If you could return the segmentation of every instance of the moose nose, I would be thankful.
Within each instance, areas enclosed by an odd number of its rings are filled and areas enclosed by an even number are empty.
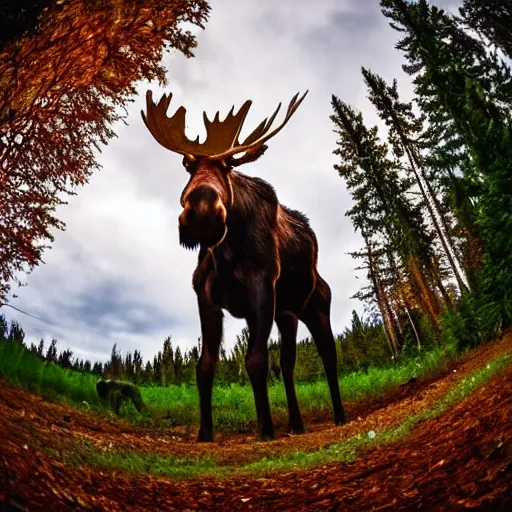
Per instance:
[[[180,215],[179,214],[178,221],[180,226],[183,226],[187,224],[187,218],[186,220],[187,215],[187,211],[185,208]]]

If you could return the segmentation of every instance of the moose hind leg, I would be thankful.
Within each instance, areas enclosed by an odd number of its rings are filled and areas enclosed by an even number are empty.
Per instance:
[[[322,278],[318,277],[316,287],[305,309],[300,318],[306,325],[310,332],[315,342],[317,349],[322,360],[331,397],[335,424],[340,424],[345,423],[345,415],[341,400],[337,372],[337,364],[336,345],[330,322],[331,292],[329,286]]]
[[[198,441],[203,442],[213,442],[212,400],[212,393],[214,373],[218,359],[220,346],[222,338],[222,332],[223,314],[221,310],[214,307],[207,301],[199,297],[198,301],[201,324],[202,338],[202,345],[201,354],[196,367],[196,380],[198,389],[200,405],[200,427]]]
[[[299,434],[304,432],[304,427],[296,395],[294,379],[294,370],[296,359],[296,342],[298,323],[297,317],[291,314],[285,314],[275,319],[279,330],[281,339],[280,356],[280,363],[286,394],[288,406],[289,420],[288,428],[293,432]]]

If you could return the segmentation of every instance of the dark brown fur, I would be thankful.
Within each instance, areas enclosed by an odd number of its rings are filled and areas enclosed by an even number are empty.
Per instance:
[[[109,380],[100,379],[95,386],[99,397],[105,400],[108,400],[110,406],[116,415],[119,415],[120,408],[123,403],[130,400],[139,413],[144,407],[140,391],[134,384],[127,382],[107,379]]]
[[[193,286],[197,295],[202,331],[202,353],[196,368],[201,412],[199,441],[213,441],[211,405],[213,378],[222,336],[223,308],[234,316],[246,319],[250,333],[246,358],[246,366],[253,388],[260,436],[264,439],[274,438],[274,431],[268,398],[267,381],[269,369],[267,343],[274,320],[280,332],[281,340],[280,362],[289,408],[289,428],[296,433],[303,432],[303,423],[296,397],[293,375],[296,356],[296,340],[298,320],[303,321],[311,332],[323,361],[332,399],[335,424],[345,421],[337,380],[335,343],[330,324],[330,288],[317,271],[318,244],[307,218],[301,213],[279,204],[274,188],[265,181],[232,170],[232,164],[198,159],[190,163],[185,157],[184,164],[192,176],[182,195],[183,212],[180,216],[180,243],[188,248],[200,247],[198,264],[193,276]]]

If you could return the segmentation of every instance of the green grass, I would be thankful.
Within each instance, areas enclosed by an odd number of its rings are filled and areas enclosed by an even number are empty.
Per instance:
[[[177,478],[190,478],[202,475],[228,476],[236,472],[264,474],[268,474],[310,467],[314,465],[354,460],[362,451],[370,449],[376,445],[400,441],[410,433],[412,429],[423,422],[440,416],[454,405],[462,401],[505,368],[512,363],[512,355],[498,357],[462,381],[448,392],[434,407],[409,417],[398,426],[381,432],[375,432],[375,437],[370,439],[367,432],[362,432],[346,440],[312,452],[298,451],[285,455],[274,457],[265,457],[258,461],[238,467],[217,465],[214,458],[210,457],[200,460],[177,456],[115,450],[100,451],[88,442],[75,443],[72,450],[65,451],[64,461],[72,465],[86,464],[105,469],[114,469],[137,473],[151,473],[156,475]]]
[[[371,368],[366,372],[352,373],[340,376],[339,381],[342,399],[348,401],[359,401],[367,398],[380,396],[415,377],[425,377],[446,368],[449,362],[456,358],[456,352],[451,346],[443,350],[439,349],[430,351],[390,368]],[[217,431],[233,432],[249,431],[255,429],[255,410],[251,385],[234,384],[227,386],[215,386],[213,392],[213,414],[214,426]],[[198,399],[196,385],[172,385],[165,388],[159,387],[140,387],[144,401],[150,405],[154,415],[168,418],[168,426],[197,424],[199,420]],[[296,387],[298,400],[302,411],[306,413],[331,410],[331,403],[327,383],[324,379],[314,382],[297,382]],[[283,382],[278,382],[269,386],[269,396],[274,420],[285,422],[287,418],[287,405]],[[133,409],[126,412],[133,423],[143,423],[148,419],[137,417]]]
[[[148,473],[158,476],[181,478],[192,478],[200,474],[222,474],[224,470],[218,467],[214,459],[210,457],[206,457],[199,460],[190,459],[173,455],[167,455],[148,453],[141,455],[140,453],[123,450],[114,450],[108,449],[100,451],[88,440],[73,443],[72,447],[62,447],[58,452],[46,449],[47,454],[57,456],[62,453],[63,461],[73,467],[78,467],[83,465],[96,467],[102,469],[115,469],[130,473]]]
[[[17,342],[0,340],[0,374],[13,383],[34,392],[41,393],[46,399],[55,400],[62,399],[81,407],[85,400],[94,411],[106,411],[95,393],[96,376],[63,369],[57,365],[44,363]],[[404,361],[395,367],[381,368],[371,368],[366,372],[351,373],[339,377],[342,400],[356,401],[381,395],[414,377],[425,377],[442,369],[457,356],[455,350],[450,347],[426,352],[415,358]],[[169,427],[182,425],[195,426],[199,420],[198,394],[195,384],[163,387],[145,386],[140,387],[143,399],[149,407],[139,415],[131,405],[123,406],[120,414],[136,425]],[[213,411],[214,427],[216,431],[231,432],[252,431],[255,427],[255,410],[251,385],[234,384],[229,386],[215,386],[213,392]],[[331,410],[330,396],[324,379],[314,382],[300,382],[296,385],[298,398],[302,411],[306,413]],[[285,422],[287,417],[287,406],[284,387],[281,381],[268,387],[273,416],[275,420]]]
[[[97,376],[64,369],[52,363],[44,363],[18,342],[0,339],[0,374],[14,385],[22,387],[32,392],[40,393],[46,400],[53,401],[64,398],[74,404],[81,405],[84,400],[91,406],[99,407],[100,403],[95,390]]]

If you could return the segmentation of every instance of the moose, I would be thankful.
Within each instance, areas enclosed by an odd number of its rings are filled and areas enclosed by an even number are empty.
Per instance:
[[[190,140],[185,134],[185,109],[182,105],[171,118],[166,115],[173,94],[163,94],[157,105],[152,98],[152,91],[148,90],[146,96],[146,113],[141,112],[144,123],[157,142],[172,152],[183,155],[182,164],[191,176],[179,199],[183,210],[179,216],[179,244],[190,250],[199,248],[198,264],[193,274],[192,282],[197,298],[202,336],[201,354],[196,367],[196,375],[200,404],[200,425],[198,442],[213,441],[212,402],[213,380],[223,333],[223,310],[247,322],[249,337],[245,363],[254,395],[259,437],[263,440],[274,439],[274,429],[269,402],[267,384],[269,368],[267,342],[275,320],[280,336],[280,363],[288,407],[288,431],[299,434],[305,431],[295,391],[294,374],[298,320],[302,321],[311,333],[323,363],[332,403],[335,425],[345,423],[345,416],[338,385],[336,347],[330,322],[331,290],[317,270],[318,242],[306,216],[279,203],[275,189],[264,180],[235,171],[235,167],[255,161],[268,149],[265,143],[284,127],[307,95],[308,91],[299,98],[298,92],[290,102],[284,121],[274,129],[270,129],[281,107],[281,102],[270,118],[264,119],[240,144],[239,134],[252,102],[248,99],[235,115],[233,107],[222,122],[218,112],[212,121],[202,113],[207,134],[204,142]]]

